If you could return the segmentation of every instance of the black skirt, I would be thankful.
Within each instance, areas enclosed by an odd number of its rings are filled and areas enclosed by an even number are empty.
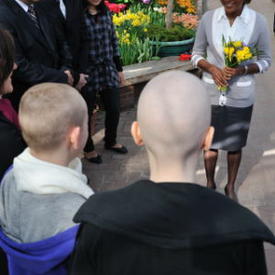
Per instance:
[[[212,105],[212,112],[211,125],[215,128],[215,132],[211,148],[212,149],[230,151],[237,151],[246,145],[249,128],[253,109],[253,105],[245,108],[241,108],[226,106],[222,106]]]

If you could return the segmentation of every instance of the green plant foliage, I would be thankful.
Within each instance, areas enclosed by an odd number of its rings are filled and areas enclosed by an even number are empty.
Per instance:
[[[176,25],[169,29],[166,29],[165,27],[154,24],[153,24],[149,26],[148,25],[147,37],[152,40],[156,40],[164,42],[173,41],[179,41],[189,39],[194,37],[196,31],[188,29],[180,25]]]
[[[123,65],[128,65],[136,63],[140,63],[146,61],[151,60],[153,56],[153,47],[151,44],[149,39],[147,38],[143,40],[138,38],[139,37],[132,37],[131,43],[120,43],[120,52]]]
[[[134,4],[138,1],[136,0],[114,0],[110,1],[110,2],[118,4]]]
[[[152,41],[161,42],[180,41],[192,38],[195,36],[195,31],[188,29],[177,22],[171,29],[166,29],[165,24],[165,15],[162,11],[160,6],[155,1],[151,1],[150,4],[144,4],[136,2],[133,0],[127,0],[131,3],[126,10],[121,13],[113,15],[113,20],[116,30],[116,34],[118,38],[121,57],[123,65],[128,65],[142,62],[154,59],[161,46],[157,44],[153,45]]]
[[[140,11],[142,11],[142,12],[150,17],[150,23],[153,24],[159,25],[164,27],[165,25],[165,18],[164,14],[161,13],[154,10],[154,5],[152,4],[148,5],[144,5],[144,4],[139,3],[137,4],[131,5],[130,10],[132,11],[130,12],[136,13]]]

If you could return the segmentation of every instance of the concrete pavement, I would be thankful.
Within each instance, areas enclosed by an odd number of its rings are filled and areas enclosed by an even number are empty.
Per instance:
[[[252,120],[247,146],[243,153],[243,159],[237,180],[237,190],[240,203],[248,207],[264,220],[275,234],[275,106],[275,66],[273,66],[266,74],[257,76],[257,97]],[[135,118],[135,109],[122,113],[121,118],[118,141],[126,145],[130,153],[126,156],[116,155],[110,152],[104,151],[102,142],[103,132],[103,125],[102,114],[98,115],[96,140],[98,140],[97,149],[103,156],[104,163],[100,165],[91,164],[84,161],[84,169],[90,179],[91,185],[96,191],[115,189],[129,184],[138,179],[148,177],[148,161],[144,149],[135,146],[130,136],[130,127],[131,123]],[[275,60],[275,41],[272,31],[272,27],[275,5],[271,0],[252,0],[251,7],[265,15],[269,24],[273,50],[273,60]],[[218,192],[222,192],[226,182],[226,165],[225,154],[221,154],[218,164],[217,178],[218,188]],[[266,244],[266,251],[269,275],[275,275],[275,248]],[[205,185],[205,178],[202,157],[198,165],[197,176],[197,180],[200,184]],[[208,8],[214,8],[220,6],[220,0],[208,0]]]

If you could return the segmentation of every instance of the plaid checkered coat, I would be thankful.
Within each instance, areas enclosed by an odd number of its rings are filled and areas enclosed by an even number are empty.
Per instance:
[[[88,89],[90,91],[99,91],[103,89],[110,88],[114,88],[119,87],[119,81],[118,72],[116,66],[114,62],[114,58],[119,56],[118,42],[116,37],[111,15],[108,10],[104,13],[99,13],[95,16],[85,12],[86,38],[85,40],[89,41],[88,62],[86,73],[89,74]]]

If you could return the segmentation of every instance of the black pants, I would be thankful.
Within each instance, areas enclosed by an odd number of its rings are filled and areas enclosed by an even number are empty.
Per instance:
[[[8,275],[8,267],[6,255],[4,251],[0,248],[0,274],[3,275]]]
[[[120,97],[118,88],[108,88],[99,92],[106,114],[105,112],[105,147],[110,147],[116,144],[117,128],[119,123],[120,111]],[[86,102],[88,107],[89,123],[89,137],[87,141],[86,145],[84,149],[85,152],[90,152],[94,150],[94,145],[93,141],[91,137],[91,119],[95,105],[97,92],[95,91],[90,91],[84,88],[82,94]]]

